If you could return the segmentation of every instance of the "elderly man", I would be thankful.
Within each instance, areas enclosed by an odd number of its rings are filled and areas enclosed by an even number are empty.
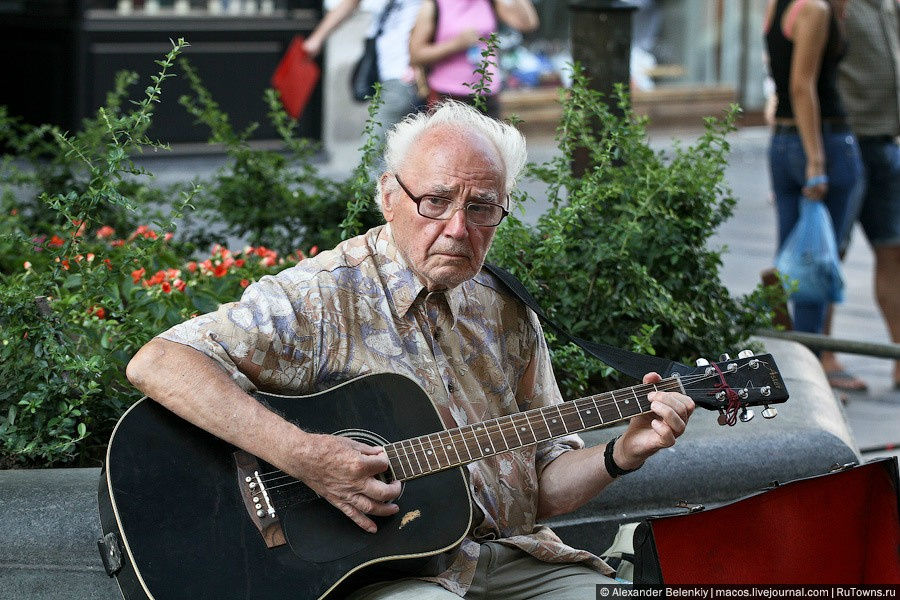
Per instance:
[[[387,170],[378,181],[378,198],[386,224],[249,287],[240,300],[175,327],[141,348],[128,367],[128,377],[138,388],[184,418],[298,478],[369,533],[377,530],[372,517],[396,514],[400,484],[377,477],[390,466],[384,450],[338,436],[308,433],[268,410],[247,393],[256,389],[291,394],[315,392],[367,372],[396,372],[414,379],[428,393],[448,428],[561,402],[541,328],[535,314],[507,293],[481,267],[498,224],[508,213],[509,194],[525,162],[525,141],[515,129],[453,102],[440,105],[432,114],[411,115],[389,132],[385,155]],[[675,444],[695,406],[688,396],[670,392],[650,393],[652,412],[635,418],[605,457],[603,446],[588,448],[574,435],[493,456],[467,465],[476,520],[462,544],[447,555],[440,573],[371,585],[356,592],[353,598],[594,598],[596,583],[611,582],[612,570],[593,554],[568,547],[539,520],[579,508],[620,474],[637,468],[659,449]],[[657,374],[647,374],[645,384],[659,380]]]

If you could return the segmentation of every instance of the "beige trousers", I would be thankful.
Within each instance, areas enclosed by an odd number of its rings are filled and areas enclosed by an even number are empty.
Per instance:
[[[597,584],[613,584],[615,580],[599,573],[582,564],[560,564],[543,562],[518,549],[494,542],[488,542],[481,545],[481,553],[472,585],[464,597],[469,600],[597,600]],[[347,600],[456,600],[458,596],[437,584],[413,579],[402,579],[394,581],[373,584],[359,590],[350,596]]]

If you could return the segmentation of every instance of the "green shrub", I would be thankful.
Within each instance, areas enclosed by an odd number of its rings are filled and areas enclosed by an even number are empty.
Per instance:
[[[550,207],[532,228],[512,215],[500,228],[489,258],[513,272],[521,279],[552,318],[576,336],[687,362],[701,354],[715,356],[743,345],[755,329],[770,326],[769,291],[759,288],[746,298],[733,299],[719,279],[722,252],[706,245],[717,227],[731,215],[735,201],[723,181],[729,147],[724,135],[734,129],[735,107],[721,120],[707,119],[705,132],[694,146],[684,149],[677,145],[673,157],[652,151],[647,142],[646,119],[635,117],[621,88],[618,94],[618,112],[611,111],[599,92],[590,90],[583,74],[576,68],[573,88],[563,96],[564,115],[556,136],[561,153],[549,163],[531,168],[532,175],[549,185]],[[555,344],[551,344],[557,377],[569,397],[606,387],[602,377],[613,374],[573,345]],[[573,174],[572,165],[576,149],[587,151],[590,167],[582,174]]]

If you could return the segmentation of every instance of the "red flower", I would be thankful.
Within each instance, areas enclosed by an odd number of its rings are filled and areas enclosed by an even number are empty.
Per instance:
[[[157,239],[158,235],[151,229],[146,225],[141,225],[129,236],[129,240],[133,239],[137,237],[143,237],[147,239]]]
[[[132,271],[131,275],[135,284],[139,282],[146,272],[145,268],[141,267],[142,268]]]
[[[14,208],[10,211],[10,215],[12,216],[16,216],[18,213],[19,212],[18,209]]]
[[[109,244],[113,247],[119,247],[124,246],[125,242],[125,240],[119,239],[115,240],[112,240]]]
[[[55,247],[59,247],[63,246],[64,242],[64,240],[57,235],[54,234],[51,239],[48,243],[48,246]]]
[[[106,312],[104,308],[100,306],[93,306],[87,310],[89,315],[93,315],[102,320],[106,318]]]
[[[180,292],[184,292],[187,283],[180,279],[175,279],[173,283],[174,287]]]
[[[310,248],[309,254],[311,257],[315,256],[318,252],[319,251],[317,245],[314,246]]]
[[[114,235],[116,231],[112,227],[108,225],[103,225],[96,233],[96,237],[99,239],[107,239]]]
[[[65,270],[69,270],[70,266],[70,264],[68,260],[66,259],[61,261],[62,268]]]
[[[240,286],[243,288],[245,288],[249,286],[250,282],[248,279],[245,278],[240,281]]]
[[[164,234],[164,241],[168,242],[169,241],[174,237],[174,234],[170,232],[168,232]]]
[[[167,281],[163,281],[160,285],[161,285],[162,291],[167,294],[171,292],[172,288],[171,284]]]
[[[221,264],[214,267],[213,273],[214,277],[220,278],[227,274],[228,270],[228,266]]]
[[[29,261],[24,261],[23,265],[24,269],[29,270],[32,268],[32,263]]]
[[[190,273],[195,273],[198,267],[196,261],[190,261],[187,265],[187,269],[188,269]]]
[[[236,259],[234,262],[235,266],[236,266],[239,268],[243,267],[245,264],[245,260],[243,259]]]
[[[109,270],[112,270],[113,268],[111,261],[109,258],[105,258],[103,261],[106,265]]]

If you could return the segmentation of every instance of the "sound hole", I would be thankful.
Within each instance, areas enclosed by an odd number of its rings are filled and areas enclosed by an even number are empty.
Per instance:
[[[362,530],[348,517],[324,499],[316,500],[287,508],[281,515],[285,536],[291,550],[300,558],[311,562],[324,563],[335,561],[356,553],[370,546],[377,546],[379,538]],[[384,446],[390,442],[370,431],[358,429],[349,429],[336,432],[333,434],[353,439],[371,446]],[[394,480],[389,470],[377,476],[380,480],[388,483]],[[372,517],[380,529],[389,518]]]

